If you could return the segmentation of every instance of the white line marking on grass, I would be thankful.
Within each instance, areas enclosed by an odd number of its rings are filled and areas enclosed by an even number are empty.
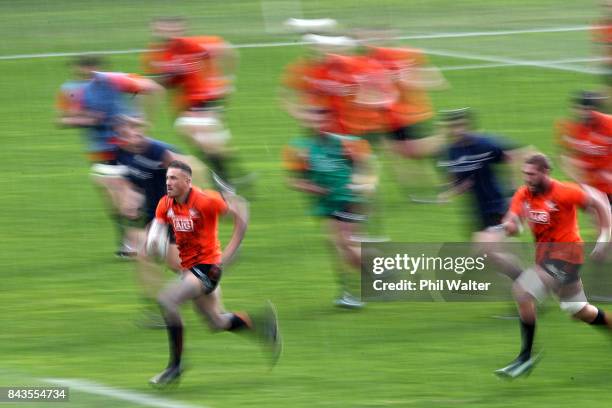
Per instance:
[[[41,381],[56,385],[67,387],[81,392],[109,397],[116,399],[127,401],[149,407],[164,408],[208,408],[203,406],[197,406],[167,399],[142,393],[120,389],[102,385],[79,379],[66,379],[48,378]]]
[[[568,26],[564,27],[539,28],[531,29],[510,30],[490,31],[464,32],[454,33],[440,33],[402,36],[394,37],[392,39],[400,40],[454,38],[480,37],[487,36],[500,36],[515,35],[535,33],[553,33],[583,31],[590,30],[592,26]],[[110,55],[140,53],[146,51],[145,49],[130,49],[126,50],[93,51],[77,52],[67,52],[45,53],[8,55],[0,56],[0,60],[10,60],[63,57],[72,57],[82,55]],[[296,41],[288,41],[286,42],[272,42],[256,43],[236,44],[233,48],[265,48],[306,45],[308,42]]]
[[[594,75],[601,75],[607,72],[605,70],[597,68],[573,67],[564,65],[558,62],[540,61],[536,61],[485,55],[473,54],[441,50],[428,49],[424,49],[425,53],[427,54],[472,60],[485,61],[502,64],[506,64],[509,66],[526,66],[550,69]],[[575,62],[576,58],[569,61]]]
[[[565,32],[584,31],[591,30],[593,26],[567,26],[565,27],[537,28],[533,29],[504,30],[494,31],[461,32],[453,33],[439,33],[402,36],[394,37],[393,39],[401,40],[424,39],[456,38],[478,37],[489,36],[499,36],[538,33],[556,33]]]
[[[129,49],[127,50],[96,51],[72,52],[42,53],[32,54],[21,54],[0,56],[0,60],[8,60],[31,59],[44,58],[67,57],[72,57],[86,55],[107,55],[126,54],[141,53],[146,51],[146,49]]]
[[[457,71],[462,70],[481,69],[485,69],[505,67],[513,67],[520,66],[515,63],[487,63],[483,64],[477,64],[457,65],[441,66],[437,68],[443,71]],[[567,64],[583,62],[601,62],[605,60],[605,58],[573,58],[571,59],[553,60],[539,61],[549,64]]]

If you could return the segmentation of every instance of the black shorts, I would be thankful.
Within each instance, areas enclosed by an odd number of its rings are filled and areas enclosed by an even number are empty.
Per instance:
[[[358,223],[367,221],[367,216],[360,211],[358,205],[348,203],[339,205],[329,213],[329,217],[343,222]]]
[[[484,229],[498,225],[500,225],[505,214],[503,213],[488,213],[486,214],[481,214],[480,219],[482,229]]]
[[[406,126],[390,131],[386,134],[387,138],[394,141],[417,140],[425,138],[433,135],[433,128],[431,120],[426,120],[426,121],[415,123],[411,125]]]
[[[220,281],[222,273],[222,270],[220,266],[215,264],[197,264],[188,269],[194,275],[202,282],[205,295],[213,292],[217,287]]]
[[[539,265],[545,272],[561,284],[565,285],[573,283],[579,280],[580,276],[579,271],[582,264],[576,264],[556,259],[546,259],[539,264]]]
[[[218,111],[222,110],[223,106],[223,98],[213,99],[204,101],[194,102],[187,110],[191,112],[201,112]]]

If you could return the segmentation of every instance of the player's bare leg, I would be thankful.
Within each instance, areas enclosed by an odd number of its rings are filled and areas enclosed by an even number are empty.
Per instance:
[[[544,298],[546,292],[543,283],[536,278],[537,273],[534,269],[530,269],[524,272],[525,276],[521,281],[515,281],[513,288],[513,292],[517,305],[519,316],[521,335],[521,348],[519,354],[510,364],[494,372],[500,377],[513,379],[528,374],[532,370],[539,359],[539,355],[533,356],[533,344],[535,335],[537,307],[536,306],[538,297]],[[535,282],[539,285],[534,289]],[[528,286],[527,290],[524,286]]]
[[[256,333],[261,332],[263,337],[271,347],[275,363],[280,353],[280,336],[275,311],[265,313],[263,318],[255,324],[249,313],[226,313],[221,302],[221,292],[218,285],[211,293],[205,293],[204,285],[191,271],[184,271],[180,282],[174,284],[159,295],[159,302],[163,312],[168,334],[170,353],[170,358],[167,368],[150,380],[151,384],[157,386],[165,386],[178,380],[182,372],[183,336],[184,329],[180,313],[180,306],[187,301],[193,300],[195,308],[206,317],[211,327],[216,330],[233,331],[251,330]]]
[[[221,117],[221,113],[213,110],[205,111],[191,111],[183,113],[181,117],[177,119],[175,126],[180,133],[187,138],[190,143],[196,146],[212,171],[227,183],[239,185],[249,184],[252,180],[253,174],[241,175],[237,178],[232,176],[237,173],[236,169],[237,165],[228,144],[231,137],[231,132],[225,126]]]
[[[183,369],[182,365],[183,341],[184,328],[182,318],[180,314],[180,306],[187,301],[195,298],[202,293],[202,287],[200,282],[189,272],[183,272],[182,279],[178,282],[173,284],[161,293],[158,298],[159,303],[161,307],[168,335],[169,345],[169,361],[166,369],[149,380],[150,384],[154,386],[164,387],[176,381],[180,378]],[[198,282],[195,282],[189,277],[193,277]]]
[[[278,327],[276,312],[273,305],[268,301],[261,315],[255,315],[245,312],[227,312],[224,307],[222,301],[221,289],[219,285],[213,292],[199,296],[193,301],[195,310],[207,319],[210,329],[218,331],[244,332],[253,334],[262,340],[266,348],[270,351],[272,364],[276,363],[281,354],[282,344]]]
[[[595,326],[603,326],[608,329],[612,329],[612,323],[607,312],[589,303],[586,299],[581,279],[572,284],[560,288],[557,293],[559,297],[562,310],[567,311],[573,318]]]
[[[120,182],[120,178],[116,176],[111,176],[93,172],[91,177],[94,185],[102,198],[105,207],[117,230],[118,238],[118,248],[116,255],[122,258],[130,258],[136,256],[135,244],[129,240],[126,235],[127,221],[121,210],[122,200]],[[119,166],[106,166],[106,168],[113,168]],[[96,171],[93,166],[91,171]]]
[[[359,291],[359,273],[361,266],[361,254],[360,243],[355,241],[353,238],[359,235],[359,223],[353,222],[342,221],[335,219],[330,219],[328,227],[332,243],[338,255],[339,261],[337,269],[342,287],[343,295],[334,302],[338,306],[348,308],[360,308],[364,306],[357,294]]]

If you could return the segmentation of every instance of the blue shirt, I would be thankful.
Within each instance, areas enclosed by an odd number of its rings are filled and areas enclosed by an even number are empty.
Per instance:
[[[93,78],[84,86],[82,95],[83,101],[82,105],[84,109],[102,117],[101,121],[95,126],[86,129],[86,135],[88,147],[88,151],[93,152],[113,151],[117,149],[113,143],[114,131],[113,127],[115,117],[122,114],[134,114],[136,110],[133,101],[134,95],[126,94],[120,90],[112,78],[116,73],[95,72]]]
[[[144,211],[148,221],[152,220],[155,215],[155,211],[159,201],[166,193],[166,169],[164,165],[164,157],[168,151],[176,151],[173,147],[160,141],[152,139],[147,139],[148,143],[144,151],[136,154],[122,149],[118,149],[117,161],[119,165],[125,165],[128,169],[127,179],[143,191],[145,196]]]
[[[468,180],[472,182],[471,190],[475,198],[477,208],[481,216],[487,214],[504,214],[507,209],[507,201],[500,187],[493,165],[504,161],[504,151],[508,148],[493,137],[476,134],[470,134],[450,145],[446,154],[446,161],[441,161],[440,165],[453,175],[454,179],[458,183]]]

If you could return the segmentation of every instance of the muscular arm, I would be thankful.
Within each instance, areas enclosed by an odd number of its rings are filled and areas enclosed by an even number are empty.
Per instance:
[[[247,229],[249,214],[248,203],[241,197],[231,193],[223,194],[228,207],[227,214],[230,214],[233,218],[234,226],[232,236],[229,242],[223,252],[221,263],[225,265],[231,262],[241,243],[245,235]]]
[[[606,250],[610,241],[611,235],[611,225],[612,225],[610,204],[609,203],[606,196],[593,188],[583,185],[583,189],[587,192],[588,198],[584,208],[596,215],[597,225],[599,229],[599,235],[595,247],[592,252],[592,256],[597,259],[603,259],[606,255]]]

